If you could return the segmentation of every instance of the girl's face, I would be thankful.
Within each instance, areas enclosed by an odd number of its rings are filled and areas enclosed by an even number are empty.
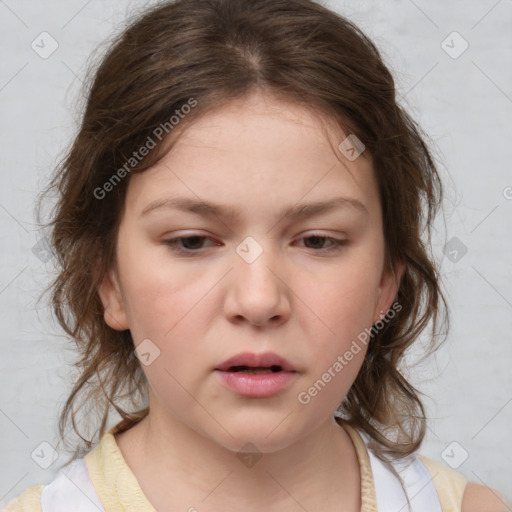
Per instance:
[[[263,452],[277,451],[333,422],[333,413],[352,386],[365,356],[367,346],[357,338],[390,307],[396,292],[395,277],[384,268],[384,241],[378,188],[367,152],[352,161],[340,152],[334,154],[326,136],[327,132],[335,150],[347,135],[331,127],[326,133],[318,119],[299,107],[284,103],[259,93],[229,105],[191,124],[169,154],[151,169],[131,177],[118,235],[117,270],[109,272],[100,289],[107,324],[116,329],[130,329],[150,386],[150,415],[171,425],[178,424],[236,452],[249,442]],[[260,354],[270,352],[288,361],[295,371],[250,376],[217,370],[227,360],[240,353]],[[264,367],[276,363],[272,358],[261,362]]]

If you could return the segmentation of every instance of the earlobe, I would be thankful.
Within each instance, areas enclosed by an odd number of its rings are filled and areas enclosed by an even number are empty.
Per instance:
[[[383,318],[392,305],[397,294],[402,276],[405,270],[405,264],[402,262],[398,262],[394,264],[392,268],[388,268],[383,274],[379,288],[379,296],[376,309],[374,313],[374,323],[375,323]]]
[[[125,330],[129,328],[129,324],[123,299],[120,289],[117,276],[114,270],[110,269],[105,275],[98,289],[98,293],[104,309],[104,317],[105,321],[112,329],[119,330]]]

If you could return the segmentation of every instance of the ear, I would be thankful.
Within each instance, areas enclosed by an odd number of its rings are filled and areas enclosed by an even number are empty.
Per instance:
[[[114,269],[110,269],[105,275],[98,289],[98,293],[104,308],[104,317],[105,321],[112,329],[119,330],[125,330],[129,328],[129,323],[123,298],[116,273]]]
[[[401,262],[397,262],[391,265],[386,264],[382,274],[381,281],[379,285],[376,307],[374,314],[374,323],[382,319],[390,308],[397,295],[401,279],[405,269],[405,263]]]

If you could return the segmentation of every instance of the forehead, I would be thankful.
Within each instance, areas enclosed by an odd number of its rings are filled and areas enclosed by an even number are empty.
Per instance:
[[[328,147],[328,141],[338,145],[346,136],[334,120],[311,109],[307,109],[290,101],[283,101],[265,92],[259,91],[246,97],[235,100],[198,119],[185,130],[174,149],[175,154],[187,148],[200,147],[203,152],[210,150],[218,152],[223,151],[232,158],[237,154],[242,158],[252,157],[255,161],[273,158],[289,160],[293,153],[297,159],[302,156],[311,159],[324,160],[333,150]],[[265,153],[260,151],[265,147]]]
[[[149,203],[177,196],[231,205],[233,210],[267,211],[282,210],[284,205],[318,201],[338,196],[343,196],[363,204],[371,214],[379,204],[377,187],[373,172],[371,156],[364,154],[351,162],[337,147],[348,135],[332,121],[292,103],[280,101],[270,96],[258,93],[249,97],[232,102],[194,121],[183,132],[167,155],[156,165],[143,173],[132,176],[128,191],[130,205],[141,211],[147,208]]]

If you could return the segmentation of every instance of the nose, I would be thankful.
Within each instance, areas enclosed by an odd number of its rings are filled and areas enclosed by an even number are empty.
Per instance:
[[[290,297],[292,293],[283,266],[278,264],[276,255],[265,250],[253,261],[247,260],[237,254],[233,257],[233,269],[228,275],[227,290],[224,308],[227,318],[232,322],[238,324],[246,323],[259,327],[275,327],[284,323],[289,319],[291,311]]]

